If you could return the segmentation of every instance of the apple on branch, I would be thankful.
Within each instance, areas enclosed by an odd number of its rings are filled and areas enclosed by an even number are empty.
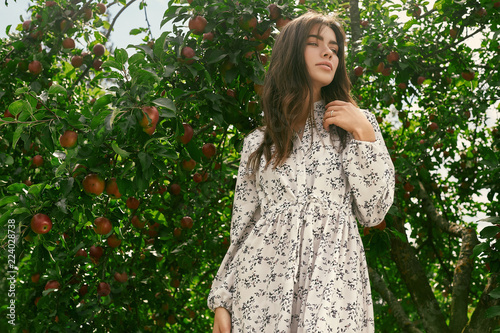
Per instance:
[[[52,226],[52,222],[50,218],[46,215],[41,213],[37,213],[39,214],[34,215],[31,220],[31,228],[35,233],[40,234],[45,234],[49,232],[51,230]]]

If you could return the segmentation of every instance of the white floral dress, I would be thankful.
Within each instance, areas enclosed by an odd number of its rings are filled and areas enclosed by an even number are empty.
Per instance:
[[[329,133],[323,129],[322,122],[325,106],[323,102],[315,102],[315,127],[308,121],[305,127],[302,140],[295,134],[293,152],[283,165],[275,169],[265,166],[264,156],[257,172],[253,174],[247,167],[248,156],[259,147],[264,133],[257,130],[245,138],[235,192],[231,230],[231,244],[215,278],[208,299],[208,306],[212,309],[223,307],[231,312],[232,332],[280,333],[291,332],[374,332],[374,324],[371,293],[363,245],[359,234],[356,218],[364,226],[374,226],[381,222],[393,202],[394,188],[394,169],[375,117],[367,111],[363,111],[375,129],[376,142],[357,141],[350,136],[346,147],[341,152],[339,140],[331,141]]]

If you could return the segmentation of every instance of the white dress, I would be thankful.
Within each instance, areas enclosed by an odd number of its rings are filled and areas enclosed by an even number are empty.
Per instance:
[[[247,167],[248,157],[258,146],[263,138],[263,132],[256,130],[245,138],[235,192],[231,230],[231,243],[212,285],[208,300],[209,308],[225,307],[231,312],[232,333],[339,332],[374,332],[374,323],[371,293],[363,245],[359,234],[356,218],[363,226],[374,226],[380,223],[392,204],[394,192],[394,168],[375,118],[370,112],[362,110],[375,128],[376,142],[357,141],[349,135],[347,146],[341,152],[339,140],[331,141],[329,133],[322,128],[324,102],[315,102],[315,127],[308,120],[301,140],[296,134],[291,155],[281,167],[264,169],[265,161],[263,156],[259,169],[254,175]]]

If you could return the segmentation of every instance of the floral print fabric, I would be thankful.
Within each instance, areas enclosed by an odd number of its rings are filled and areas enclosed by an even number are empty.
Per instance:
[[[212,309],[222,306],[231,312],[232,332],[280,333],[291,332],[374,332],[374,325],[371,293],[363,246],[355,218],[364,226],[374,226],[380,223],[392,204],[394,192],[394,169],[375,117],[369,112],[362,110],[375,129],[376,142],[357,141],[350,136],[346,147],[342,151],[338,140],[331,140],[328,132],[323,129],[322,122],[325,106],[323,102],[315,102],[315,124],[307,121],[302,139],[295,135],[293,152],[284,164],[275,169],[265,166],[264,156],[256,173],[247,169],[248,157],[259,145],[263,137],[262,131],[255,131],[245,138],[236,185],[231,228],[231,244],[215,278],[208,299],[208,306]]]

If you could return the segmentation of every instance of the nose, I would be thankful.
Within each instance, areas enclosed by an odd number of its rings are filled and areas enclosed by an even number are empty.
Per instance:
[[[334,53],[333,52],[329,47],[325,47],[325,50],[323,52],[323,57],[325,57],[329,59],[331,59],[332,58]]]

